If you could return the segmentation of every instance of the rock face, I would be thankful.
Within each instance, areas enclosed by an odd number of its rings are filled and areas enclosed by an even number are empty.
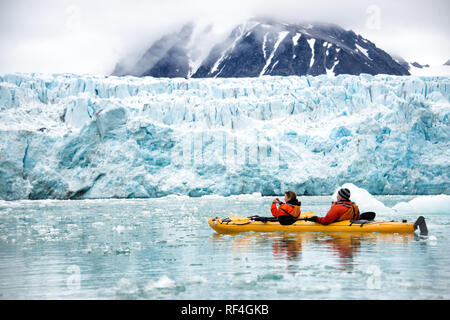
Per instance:
[[[420,69],[424,68],[428,68],[429,66],[428,64],[422,65],[421,64],[417,62],[413,62],[412,64],[411,62],[411,65],[417,68],[421,68]]]
[[[184,26],[180,32],[165,36],[151,46],[134,66],[126,69],[120,62],[116,67],[112,75],[133,75],[138,76],[199,78],[214,77],[256,77],[264,75],[282,76],[297,75],[318,75],[323,74],[334,75],[345,74],[358,75],[362,73],[373,74],[409,75],[408,69],[400,64],[384,51],[376,47],[373,43],[350,30],[345,30],[336,25],[322,24],[297,25],[280,23],[272,21],[250,21],[244,24],[237,26],[225,40],[215,44],[205,58],[197,63],[193,63],[195,55],[194,49],[196,40],[192,37],[195,26],[191,24]]]

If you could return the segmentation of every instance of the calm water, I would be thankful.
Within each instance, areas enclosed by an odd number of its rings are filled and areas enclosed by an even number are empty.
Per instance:
[[[219,235],[208,226],[207,219],[214,216],[224,217],[230,215],[269,215],[269,208],[272,198],[247,196],[229,197],[215,197],[192,198],[184,197],[138,200],[36,201],[0,202],[0,299],[450,299],[450,261],[449,238],[450,213],[426,215],[430,235],[426,238],[415,235],[365,235],[312,233],[294,234],[273,233],[261,234]],[[314,211],[323,214],[329,209],[330,197],[302,197],[302,211]],[[389,207],[400,201],[408,201],[414,197],[405,196],[376,197]],[[377,219],[389,219],[415,221],[417,215],[388,216],[379,211]]]

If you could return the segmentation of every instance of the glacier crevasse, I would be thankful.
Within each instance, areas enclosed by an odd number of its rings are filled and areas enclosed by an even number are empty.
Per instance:
[[[450,193],[450,138],[449,118],[450,77],[403,77],[386,75],[279,77],[208,79],[167,79],[61,74],[0,74],[0,200],[57,198],[55,199],[154,197],[176,194],[195,196],[210,194],[227,195],[260,192],[264,195],[282,194],[286,189],[293,189],[301,195],[331,194],[337,186],[349,181],[375,194],[431,194]]]

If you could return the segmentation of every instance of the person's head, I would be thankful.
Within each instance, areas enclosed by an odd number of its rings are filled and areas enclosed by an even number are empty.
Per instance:
[[[350,200],[350,196],[351,194],[349,189],[345,188],[341,188],[338,192],[337,196],[337,200],[340,201],[348,201]]]
[[[295,192],[293,191],[286,191],[285,194],[285,201],[287,202],[291,200],[296,200],[297,198],[297,196]]]

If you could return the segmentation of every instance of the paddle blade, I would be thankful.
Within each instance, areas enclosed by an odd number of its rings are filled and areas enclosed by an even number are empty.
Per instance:
[[[417,220],[414,225],[414,229],[415,231],[418,227],[420,231],[420,235],[427,236],[428,234],[428,230],[426,224],[425,219],[423,216],[419,216]]]

